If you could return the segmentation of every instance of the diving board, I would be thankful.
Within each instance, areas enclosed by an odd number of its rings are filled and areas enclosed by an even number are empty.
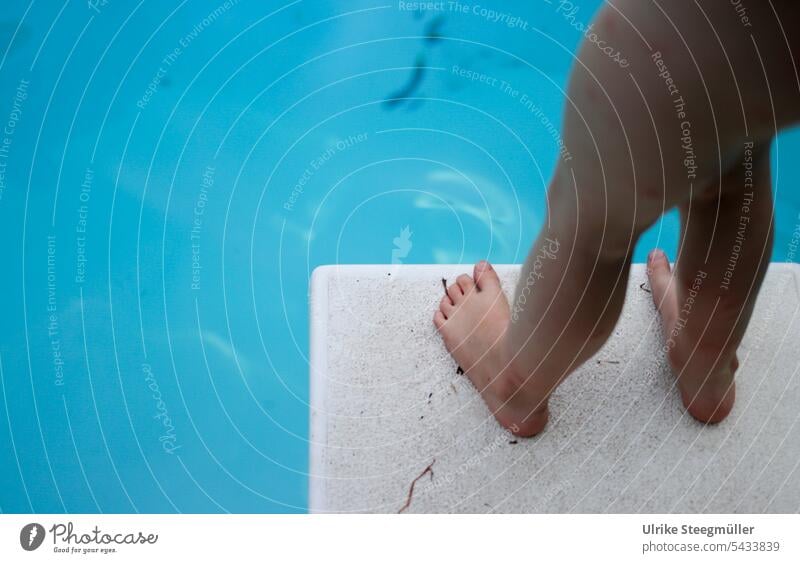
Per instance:
[[[443,293],[442,277],[451,282],[472,266],[446,265],[325,266],[315,269],[310,286],[311,320],[310,365],[311,395],[309,503],[311,512],[537,513],[588,512],[783,513],[800,509],[800,266],[772,263],[739,354],[741,365],[737,378],[737,402],[729,418],[717,426],[703,426],[684,412],[665,359],[658,321],[648,289],[644,265],[633,265],[621,320],[604,348],[565,382],[550,399],[551,419],[542,435],[529,439],[516,439],[501,428],[446,351],[430,319]],[[496,266],[509,297],[518,278],[519,266]]]

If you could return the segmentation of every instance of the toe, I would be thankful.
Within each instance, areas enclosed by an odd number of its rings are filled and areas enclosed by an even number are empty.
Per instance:
[[[477,286],[481,291],[500,288],[500,281],[495,270],[488,261],[480,261],[475,265],[474,272],[474,276]]]
[[[700,422],[707,424],[715,424],[721,422],[729,415],[733,408],[735,401],[735,385],[731,384],[724,393],[705,392],[701,391],[692,395],[681,390],[681,397],[685,407],[691,416]]]
[[[445,319],[449,318],[452,313],[454,309],[454,306],[448,296],[444,296],[440,302],[439,309],[442,313]]]
[[[665,253],[659,249],[654,249],[648,257],[647,270],[654,303],[669,327],[670,321],[669,317],[674,313],[677,306],[675,282],[672,277],[669,261]]]
[[[467,294],[474,289],[474,283],[473,278],[466,274],[462,274],[456,280],[463,293],[466,295]]]
[[[463,297],[463,292],[461,288],[458,284],[453,284],[447,288],[447,293],[451,300],[453,304],[457,304],[462,301]]]
[[[437,310],[434,314],[433,320],[435,327],[436,325],[437,330],[441,330],[447,320],[441,310]]]

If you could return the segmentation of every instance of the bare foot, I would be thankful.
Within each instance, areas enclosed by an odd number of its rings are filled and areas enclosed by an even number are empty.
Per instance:
[[[716,423],[725,419],[732,409],[735,401],[735,385],[733,376],[738,366],[736,355],[724,369],[710,370],[707,366],[713,365],[719,351],[705,350],[700,347],[690,350],[679,350],[677,346],[670,346],[668,355],[673,372],[679,375],[677,383],[683,403],[689,413],[700,422],[709,423]],[[662,251],[655,249],[648,258],[648,273],[654,302],[661,316],[664,333],[668,339],[676,337],[681,329],[676,325],[679,314],[677,279],[672,279],[670,265],[667,257]],[[706,366],[699,369],[695,366]]]
[[[532,397],[521,385],[521,378],[516,376],[510,361],[511,356],[507,335],[510,319],[510,308],[496,272],[488,262],[482,261],[475,265],[474,278],[464,274],[458,277],[456,283],[447,288],[447,293],[434,315],[434,324],[442,336],[447,349],[479,392],[498,422],[517,436],[533,436],[543,429],[547,421],[547,399]]]

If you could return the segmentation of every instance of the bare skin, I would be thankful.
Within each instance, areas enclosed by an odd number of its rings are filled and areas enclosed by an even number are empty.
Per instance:
[[[596,36],[625,55],[627,66],[620,65],[590,41],[582,43],[570,80],[562,138],[572,157],[559,161],[548,191],[549,221],[536,240],[525,263],[511,307],[492,268],[485,261],[476,265],[472,276],[464,274],[448,290],[433,318],[450,354],[461,365],[499,423],[520,436],[534,436],[546,426],[548,397],[569,374],[596,353],[610,336],[622,308],[633,250],[638,237],[666,211],[677,206],[681,215],[681,238],[674,268],[661,250],[652,251],[647,265],[655,307],[660,315],[668,358],[686,411],[701,423],[719,423],[733,410],[735,399],[736,351],[744,334],[771,255],[773,220],[769,159],[769,144],[781,128],[800,122],[800,91],[792,53],[800,51],[800,38],[790,22],[798,20],[800,7],[786,0],[749,4],[750,25],[744,26],[728,0],[706,0],[693,3],[653,3],[640,0],[611,0],[597,13],[592,29]]]
[[[677,377],[677,385],[685,408],[697,420],[709,423],[715,423],[723,421],[731,411],[735,401],[735,386],[734,375],[738,365],[738,360],[735,354],[732,358],[726,358],[727,365],[717,370],[688,370],[670,356],[670,364]],[[678,314],[678,293],[676,285],[672,280],[672,274],[669,262],[665,254],[655,249],[648,258],[648,274],[653,293],[654,303],[661,316],[663,332],[666,336],[676,329]],[[704,355],[703,361],[713,361],[713,353]]]
[[[544,428],[548,415],[546,402],[533,409],[525,396],[518,394],[519,383],[510,367],[511,350],[508,338],[508,329],[510,322],[510,308],[495,271],[488,262],[480,262],[475,265],[473,276],[462,275],[449,288],[434,316],[434,324],[442,334],[446,348],[457,360],[459,365],[481,395],[499,422],[519,435],[534,435]]]

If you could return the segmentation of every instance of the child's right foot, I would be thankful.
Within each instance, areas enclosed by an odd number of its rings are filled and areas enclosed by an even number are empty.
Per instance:
[[[669,356],[673,373],[680,374],[677,383],[683,403],[688,412],[697,420],[704,423],[718,423],[725,419],[732,409],[735,401],[735,386],[733,375],[738,367],[738,361],[734,355],[728,368],[711,372],[706,369],[693,373],[685,366],[678,366],[674,359],[677,355],[675,348],[671,348]],[[679,308],[677,289],[677,280],[673,280],[668,259],[662,251],[654,250],[648,258],[647,270],[654,302],[661,316],[665,335],[670,335],[678,319]],[[689,358],[697,365],[713,365],[716,359],[713,354],[719,355],[717,351],[704,351],[697,348],[689,351]],[[710,354],[710,358],[701,358],[701,354]]]
[[[522,386],[520,380],[512,371],[508,334],[510,315],[509,305],[496,272],[488,262],[482,261],[475,265],[474,278],[464,274],[447,289],[447,293],[434,315],[434,324],[442,336],[447,349],[479,392],[498,422],[516,435],[525,437],[535,435],[543,429],[547,421],[547,400],[532,394],[531,390]]]

